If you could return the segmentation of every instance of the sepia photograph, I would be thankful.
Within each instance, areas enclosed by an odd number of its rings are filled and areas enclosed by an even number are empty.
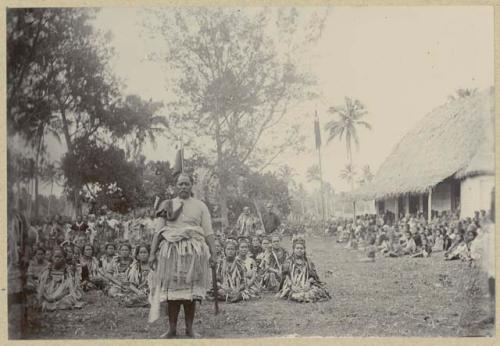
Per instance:
[[[4,7],[6,44],[6,194],[7,200],[6,267],[8,340],[212,339],[342,337],[495,337],[495,54],[494,6],[242,6]]]

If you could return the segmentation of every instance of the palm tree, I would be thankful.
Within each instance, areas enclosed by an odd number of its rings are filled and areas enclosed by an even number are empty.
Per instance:
[[[316,181],[320,181],[320,175],[319,166],[317,165],[313,165],[309,167],[307,171],[307,178],[308,182]]]
[[[345,105],[330,107],[329,112],[332,114],[338,114],[340,119],[330,121],[325,124],[325,128],[329,133],[327,140],[329,142],[337,137],[341,142],[343,138],[345,138],[347,157],[350,170],[354,171],[352,156],[352,141],[356,145],[356,149],[359,150],[359,144],[358,127],[364,127],[371,131],[371,124],[361,119],[368,113],[365,107],[359,100],[345,97]],[[349,180],[351,184],[351,190],[354,190],[354,176],[350,176]],[[353,202],[354,212],[354,219],[355,217],[355,202]]]
[[[359,146],[358,127],[364,127],[370,130],[372,128],[370,124],[362,119],[368,113],[364,106],[359,100],[346,97],[345,100],[345,105],[329,107],[329,113],[339,115],[340,119],[336,120],[336,119],[330,121],[325,124],[325,130],[329,132],[327,142],[339,137],[340,142],[345,137],[347,156],[348,162],[352,167],[352,141],[356,145],[356,149],[359,150]]]
[[[361,185],[365,184],[373,180],[374,175],[372,173],[369,165],[365,165],[362,169],[362,176],[360,180],[357,182]]]
[[[351,164],[347,164],[340,174],[340,178],[346,181],[351,184],[352,187],[357,173],[355,169]]]

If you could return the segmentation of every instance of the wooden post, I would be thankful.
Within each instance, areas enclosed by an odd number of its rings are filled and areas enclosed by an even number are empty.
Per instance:
[[[325,219],[325,208],[324,187],[322,170],[321,149],[321,145],[317,145],[318,155],[319,168],[320,180],[320,186],[321,206],[321,214],[322,220],[324,223]],[[317,111],[315,111],[315,121],[319,121],[317,120],[318,118]]]
[[[406,194],[405,203],[405,216],[409,214],[410,212],[410,194],[408,193]]]
[[[398,221],[399,219],[399,197],[396,196],[395,199],[395,221]]]
[[[431,222],[432,216],[432,188],[429,189],[428,198],[428,222]]]

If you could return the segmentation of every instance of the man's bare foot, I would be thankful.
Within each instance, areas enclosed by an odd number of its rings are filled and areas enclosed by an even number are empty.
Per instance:
[[[161,335],[161,338],[165,339],[169,339],[177,337],[176,336],[176,332],[175,330],[171,331],[170,330],[165,333]]]
[[[201,335],[197,333],[196,333],[191,329],[186,329],[186,335],[188,338],[192,338],[197,339],[201,338]]]

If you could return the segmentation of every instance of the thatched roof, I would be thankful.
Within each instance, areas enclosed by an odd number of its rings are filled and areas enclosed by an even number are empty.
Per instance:
[[[494,174],[495,170],[494,139],[494,92],[492,88],[473,95],[449,102],[435,109],[427,115],[417,124],[415,128],[405,135],[381,166],[371,183],[366,185],[354,192],[354,197],[360,199],[377,199],[407,193],[423,193],[448,177],[455,177],[460,179],[477,174]]]

